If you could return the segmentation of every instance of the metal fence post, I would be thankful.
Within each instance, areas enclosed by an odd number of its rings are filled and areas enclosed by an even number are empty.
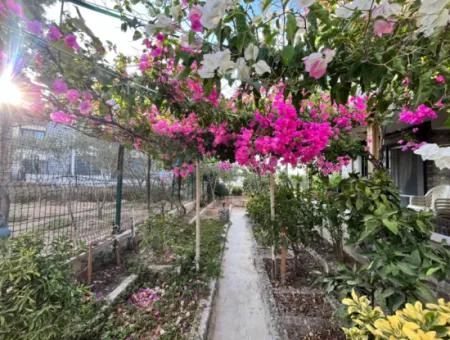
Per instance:
[[[124,154],[124,145],[119,145],[118,153],[117,174],[116,198],[115,225],[112,233],[119,233],[121,230],[121,214],[122,202],[123,180],[123,176]]]

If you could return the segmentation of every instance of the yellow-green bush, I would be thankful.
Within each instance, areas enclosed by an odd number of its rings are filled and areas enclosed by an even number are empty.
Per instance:
[[[422,303],[418,301],[414,304],[408,304],[402,309],[396,311],[394,315],[385,315],[380,307],[373,307],[366,296],[358,297],[354,290],[351,299],[347,298],[342,301],[347,307],[347,311],[351,318],[352,322],[352,327],[343,329],[348,339],[356,340],[379,339],[386,339],[393,340],[397,339],[416,340],[450,339],[450,302],[446,302],[442,299],[439,299],[437,304],[426,304],[424,308]]]

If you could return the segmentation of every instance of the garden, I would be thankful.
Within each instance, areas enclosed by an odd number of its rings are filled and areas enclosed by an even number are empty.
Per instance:
[[[0,0],[0,339],[450,339],[450,0],[181,0],[161,1],[127,0]],[[108,196],[97,197],[104,185],[79,183],[78,177],[38,183],[40,164],[50,164],[48,152],[29,149],[40,145],[57,150],[67,174],[77,174],[76,158],[82,154],[93,164],[107,158],[109,166],[91,176],[96,180],[107,173]],[[25,221],[19,234],[11,228],[31,210],[16,216],[18,201],[10,188],[44,186],[59,209],[49,213],[65,225],[47,226],[45,199],[28,197],[26,191],[21,192],[21,202],[33,202],[33,222]],[[88,220],[79,231],[69,193],[91,191],[95,223]],[[56,145],[46,134],[57,127],[89,136]],[[102,224],[102,240],[87,243],[80,232],[94,233],[94,224]],[[151,206],[151,181],[165,183],[156,204]],[[28,165],[33,177],[17,169],[11,158]],[[124,190],[124,156],[127,161],[128,183],[131,194]],[[38,229],[58,229],[44,240]],[[59,195],[60,181],[71,184],[63,196]],[[22,138],[20,156],[10,141]],[[127,223],[121,219],[121,206],[126,206]],[[119,149],[108,158],[112,143]],[[68,139],[68,132],[50,138]],[[102,214],[106,200],[110,214]],[[152,164],[158,164],[158,173],[152,173]],[[70,231],[58,238],[60,229]]]

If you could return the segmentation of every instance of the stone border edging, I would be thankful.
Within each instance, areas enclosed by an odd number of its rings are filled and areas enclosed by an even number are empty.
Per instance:
[[[133,283],[137,280],[138,276],[137,274],[130,274],[121,281],[117,287],[106,296],[105,300],[107,304],[111,305],[115,303],[119,297],[121,297],[130,287]]]
[[[191,331],[188,339],[193,340],[207,340],[210,329],[213,310],[213,308],[219,287],[219,278],[212,278],[209,284],[209,293],[208,298],[200,301],[200,305],[198,309],[199,313],[194,321],[194,327]],[[224,230],[225,240],[222,246],[219,262],[222,263],[227,241],[227,237],[229,229],[231,225],[231,220],[226,225]],[[200,215],[212,204],[215,202],[213,201],[206,207],[201,211]],[[232,209],[232,204],[229,205],[230,214]]]

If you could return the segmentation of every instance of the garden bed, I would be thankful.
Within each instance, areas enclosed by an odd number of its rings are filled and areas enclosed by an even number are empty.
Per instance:
[[[202,220],[202,255],[199,274],[195,270],[193,261],[194,259],[195,229],[188,225],[186,220],[175,219],[160,223],[154,223],[149,230],[149,234],[145,235],[149,246],[159,244],[161,247],[154,247],[151,255],[147,252],[141,253],[147,266],[140,266],[140,274],[133,290],[116,304],[102,329],[100,339],[174,339],[189,338],[196,324],[199,314],[202,310],[201,301],[208,297],[210,280],[216,277],[220,271],[220,256],[224,241],[224,223],[214,220]],[[148,267],[149,263],[153,264],[157,263],[164,264],[165,270],[155,271]],[[141,257],[136,263],[144,263]],[[155,261],[147,262],[151,258]]]
[[[286,333],[289,339],[345,339],[344,335],[339,325],[333,317],[334,308],[327,298],[325,293],[314,285],[318,272],[323,270],[322,265],[312,256],[305,250],[301,250],[299,256],[299,266],[295,269],[295,262],[292,257],[287,259],[287,269],[286,286],[281,286],[279,279],[279,275],[273,278],[272,271],[272,259],[268,258],[264,258],[264,265],[271,282],[274,296],[280,315],[282,326]]]

